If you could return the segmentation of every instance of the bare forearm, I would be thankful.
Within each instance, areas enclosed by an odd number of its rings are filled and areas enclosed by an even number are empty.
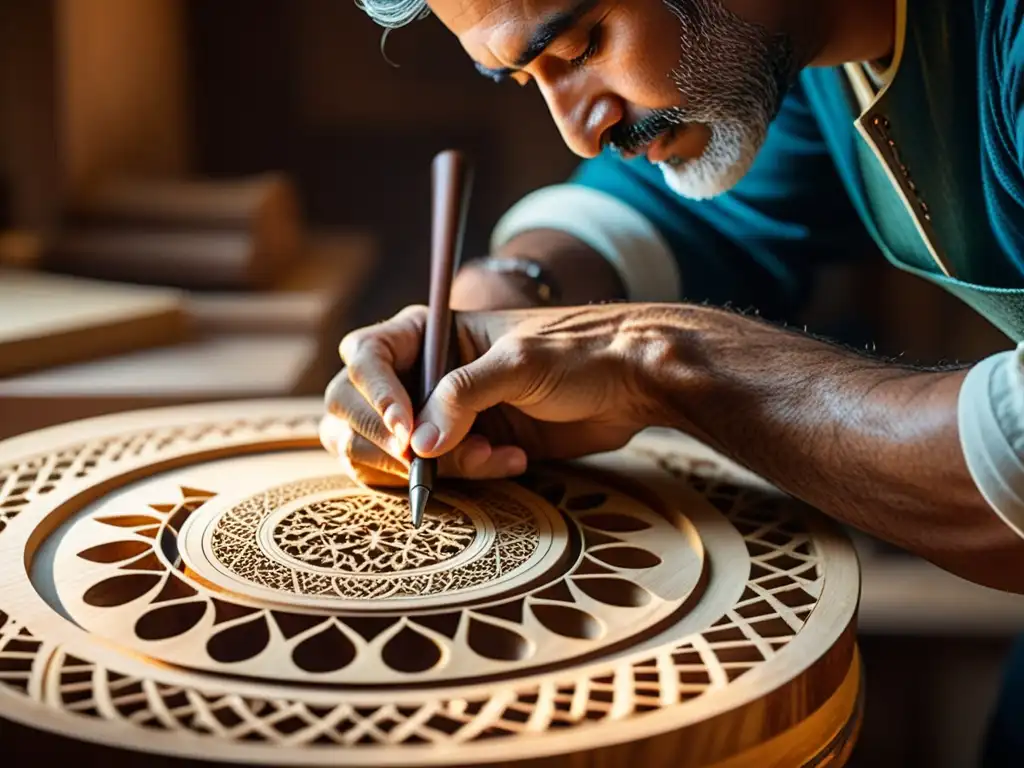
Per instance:
[[[963,460],[957,426],[957,396],[965,371],[923,371],[887,363],[753,319],[707,308],[652,309],[675,341],[667,352],[659,379],[664,401],[670,404],[665,420],[690,432],[788,492],[831,515],[883,539],[921,555],[966,578],[1000,588],[1024,592],[1024,542],[995,515],[978,492]]]

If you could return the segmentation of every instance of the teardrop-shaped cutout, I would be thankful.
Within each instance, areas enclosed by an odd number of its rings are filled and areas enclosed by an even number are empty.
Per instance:
[[[573,575],[613,574],[614,572],[609,568],[595,561],[588,556],[585,556],[575,570]]]
[[[299,643],[293,651],[292,659],[299,668],[310,673],[326,673],[335,672],[346,667],[356,659],[357,651],[353,644],[331,619],[323,629]]]
[[[565,503],[566,510],[574,511],[582,511],[596,508],[606,503],[608,499],[607,494],[598,492],[598,493],[585,494],[569,498]]]
[[[461,611],[447,614],[421,615],[415,618],[416,623],[445,636],[450,639],[454,639],[461,623],[462,615]]]
[[[531,642],[518,633],[506,628],[481,619],[475,616],[471,616],[467,636],[467,643],[476,653],[485,658],[500,661],[517,661],[527,659],[533,651]]]
[[[525,601],[521,598],[491,606],[478,608],[477,612],[516,623],[522,622]]]
[[[89,605],[96,607],[113,607],[123,605],[139,598],[155,587],[162,580],[158,574],[127,574],[110,577],[90,587],[83,595],[83,601]]]
[[[534,596],[541,599],[571,603],[575,602],[575,598],[564,580],[561,580],[538,592]]]
[[[202,619],[206,612],[208,606],[204,600],[164,606],[152,609],[138,619],[135,626],[135,633],[141,639],[149,641],[163,640],[182,635],[189,631]]]
[[[625,579],[609,577],[596,577],[592,578],[574,578],[573,583],[586,594],[597,601],[610,605],[621,607],[640,607],[650,602],[651,598],[650,594],[642,587]]]
[[[636,547],[620,545],[590,551],[589,555],[613,567],[632,569],[643,569],[655,567],[662,563],[661,558],[647,550]]]
[[[587,640],[600,638],[603,634],[601,623],[588,613],[573,607],[563,605],[541,604],[531,603],[531,610],[541,624],[551,631],[564,637]]]
[[[143,541],[124,540],[109,542],[88,548],[78,553],[78,557],[93,562],[111,564],[129,560],[151,550],[151,544]]]
[[[213,660],[227,664],[242,662],[253,658],[260,654],[269,644],[270,634],[265,615],[262,611],[256,617],[224,629],[211,637],[207,644],[207,652]]]
[[[146,571],[162,572],[167,570],[165,565],[153,551],[147,551],[146,553],[134,560],[119,566],[119,570]]]
[[[197,590],[192,587],[182,580],[171,574],[157,596],[153,598],[152,603],[154,604],[192,597],[197,594]]]
[[[649,523],[639,518],[617,513],[592,513],[577,519],[585,526],[606,532],[615,533],[625,533],[641,531],[650,527]]]
[[[615,537],[589,528],[583,528],[584,546],[587,549],[607,544],[616,543],[622,543],[621,539]]]
[[[143,515],[124,515],[120,516],[101,517],[96,518],[96,522],[117,527],[131,528],[152,525],[159,525],[160,521],[155,517]]]
[[[319,624],[324,620],[323,616],[312,614],[299,614],[287,612],[272,611],[271,613],[279,629],[286,640],[290,640],[294,637],[311,629]]]
[[[369,642],[385,631],[390,628],[396,623],[397,619],[390,617],[386,617],[367,615],[355,615],[345,617],[345,622],[348,627],[352,629]]]
[[[200,500],[205,501],[217,495],[213,492],[184,486],[179,486],[183,499],[190,501]]]
[[[237,604],[219,600],[215,598],[210,598],[214,608],[214,626],[238,619],[255,613],[262,609]]]
[[[407,625],[405,626],[386,643],[382,651],[382,658],[386,664],[396,671],[408,673],[417,673],[426,671],[437,665],[441,658],[441,652],[436,643],[431,639]]]

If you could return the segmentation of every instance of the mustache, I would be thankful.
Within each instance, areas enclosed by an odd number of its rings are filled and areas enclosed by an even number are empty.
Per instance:
[[[667,108],[657,110],[638,121],[632,124],[620,123],[611,128],[609,134],[609,143],[613,149],[621,153],[636,153],[667,130],[683,125],[686,121],[682,112],[679,108]]]

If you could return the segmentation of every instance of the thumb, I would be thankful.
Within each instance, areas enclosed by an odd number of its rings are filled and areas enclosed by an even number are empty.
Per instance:
[[[503,355],[497,348],[493,348],[478,359],[447,374],[437,385],[421,412],[418,425],[411,439],[411,447],[416,454],[424,458],[438,457],[453,449],[466,437],[480,413],[495,406],[516,401],[524,390],[525,368],[514,364],[515,356]]]

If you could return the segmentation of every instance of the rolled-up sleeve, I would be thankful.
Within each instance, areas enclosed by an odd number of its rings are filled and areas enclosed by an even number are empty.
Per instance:
[[[991,355],[971,368],[961,388],[958,403],[958,421],[961,444],[967,466],[980,492],[995,512],[1019,535],[1024,536],[1024,342],[1014,350]]]
[[[610,193],[579,184],[564,184],[544,188],[525,197],[509,210],[499,222],[492,235],[491,247],[493,252],[521,232],[540,229],[555,229],[572,235],[600,254],[614,267],[625,289],[627,299],[636,302],[673,302],[682,300],[679,266],[671,248],[651,221],[633,207]]]

